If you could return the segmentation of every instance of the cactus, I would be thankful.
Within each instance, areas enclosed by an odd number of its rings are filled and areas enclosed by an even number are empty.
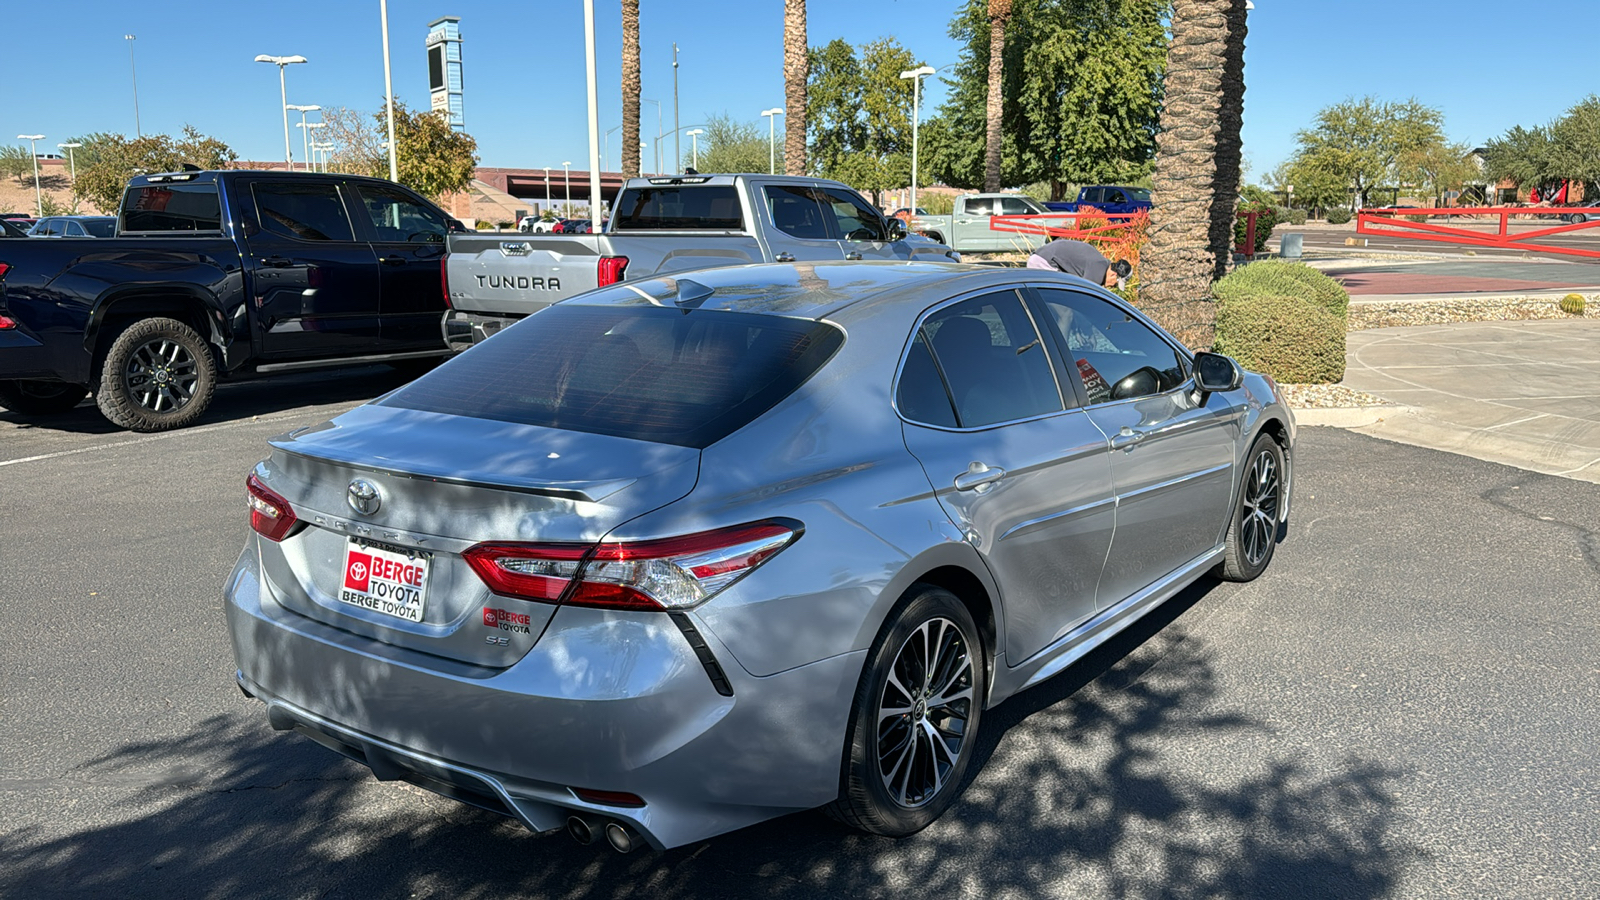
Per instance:
[[[1569,293],[1560,300],[1559,307],[1564,313],[1575,316],[1581,316],[1585,314],[1586,301],[1583,296],[1575,293]]]

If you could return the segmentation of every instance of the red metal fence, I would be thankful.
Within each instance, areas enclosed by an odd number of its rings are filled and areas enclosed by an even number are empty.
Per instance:
[[[1023,215],[993,216],[990,220],[990,230],[1043,235],[1053,239],[1058,238],[1092,241],[1124,241],[1148,219],[1148,212],[1114,214],[1089,210],[1075,213],[1055,213],[1044,215]]]
[[[1600,220],[1573,222],[1511,233],[1510,220],[1514,217],[1547,218],[1600,211],[1587,208],[1531,207],[1471,207],[1467,208],[1426,208],[1399,210],[1361,209],[1357,219],[1357,234],[1392,237],[1501,249],[1523,250],[1595,258],[1600,258],[1600,250],[1538,242],[1542,238],[1581,231],[1600,226]],[[1448,221],[1464,220],[1461,224],[1441,224],[1431,221],[1413,221],[1400,216],[1446,217]],[[1495,231],[1465,227],[1473,223],[1498,226]]]

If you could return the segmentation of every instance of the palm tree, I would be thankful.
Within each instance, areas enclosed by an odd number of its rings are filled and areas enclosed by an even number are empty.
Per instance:
[[[1002,93],[1004,70],[1005,29],[1012,13],[1012,0],[988,0],[988,20],[990,32],[987,109],[984,191],[995,192],[1001,190],[1002,104]]]
[[[622,68],[622,103],[623,117],[621,147],[621,171],[625,177],[637,177],[640,173],[640,94],[641,88],[639,22],[639,0],[622,0],[623,45]]]
[[[1162,110],[1153,178],[1153,201],[1148,244],[1142,259],[1138,304],[1190,347],[1209,348],[1214,337],[1215,309],[1210,297],[1210,284],[1225,273],[1231,254],[1232,223],[1239,190],[1242,110],[1244,89],[1243,64],[1247,0],[1174,0]]]
[[[809,66],[806,27],[806,0],[785,0],[784,46],[785,108],[785,173],[792,175],[803,175],[806,171],[807,106],[807,85]]]

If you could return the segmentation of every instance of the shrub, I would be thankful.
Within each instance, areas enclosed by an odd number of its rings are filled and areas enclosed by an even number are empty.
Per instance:
[[[1344,319],[1297,296],[1254,295],[1220,302],[1217,310],[1215,351],[1233,357],[1246,368],[1266,374],[1284,383],[1331,383],[1340,381],[1344,375],[1346,330]]]
[[[1427,222],[1429,218],[1427,215],[1406,215],[1402,217],[1409,221],[1418,223]]]
[[[1251,296],[1278,295],[1298,297],[1324,309],[1343,320],[1347,316],[1349,295],[1339,282],[1316,269],[1302,263],[1284,260],[1264,259],[1240,266],[1213,286],[1213,294],[1220,303]]]
[[[1329,224],[1340,225],[1348,223],[1353,216],[1349,210],[1342,207],[1335,208],[1329,208],[1326,212],[1326,220]]]
[[[1252,252],[1259,254],[1265,250],[1268,239],[1277,220],[1273,207],[1265,204],[1246,203],[1240,205],[1237,209],[1234,228],[1234,241],[1235,247],[1243,245],[1247,235],[1247,213],[1254,212],[1258,214],[1255,231],[1255,245]]]
[[[1559,307],[1561,311],[1570,315],[1579,316],[1584,315],[1586,306],[1585,298],[1581,295],[1574,293],[1569,293],[1562,298],[1559,303]]]

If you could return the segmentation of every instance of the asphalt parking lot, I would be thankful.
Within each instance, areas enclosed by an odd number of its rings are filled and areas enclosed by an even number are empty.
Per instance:
[[[1085,897],[1583,897],[1600,884],[1600,589],[1600,486],[1326,428],[1302,429],[1294,517],[1272,569],[1251,585],[1199,584],[1060,677],[1003,705],[985,721],[980,772],[951,812],[924,833],[898,842],[855,834],[807,812],[657,856],[581,846],[371,775],[302,738],[271,732],[260,706],[237,692],[218,593],[246,535],[242,481],[270,435],[319,420],[400,383],[378,369],[226,386],[202,427],[145,437],[111,430],[89,406],[41,428],[0,413],[0,796],[0,896],[15,897]]]

